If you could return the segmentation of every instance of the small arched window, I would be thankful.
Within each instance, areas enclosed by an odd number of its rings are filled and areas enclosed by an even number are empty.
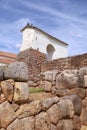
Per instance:
[[[55,49],[53,45],[49,44],[47,47],[47,57],[48,61],[51,61],[54,53],[55,51]]]

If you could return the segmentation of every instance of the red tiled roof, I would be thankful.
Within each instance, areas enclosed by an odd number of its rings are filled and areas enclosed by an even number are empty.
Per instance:
[[[10,53],[8,52],[4,52],[0,51],[0,63],[8,64],[12,62],[16,59],[17,54]]]
[[[0,51],[0,56],[9,57],[10,58],[14,58],[15,59],[17,55],[17,54],[10,53],[8,52],[4,52]]]

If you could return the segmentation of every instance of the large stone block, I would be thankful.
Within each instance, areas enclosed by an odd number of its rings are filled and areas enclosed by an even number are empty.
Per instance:
[[[52,83],[48,81],[43,81],[44,83],[44,89],[46,92],[50,92],[52,87]]]
[[[84,99],[86,96],[86,90],[82,88],[76,88],[72,89],[67,93],[71,95],[74,94],[78,95],[81,99]]]
[[[37,116],[36,114],[35,121],[35,130],[51,130],[51,125],[49,117],[47,113],[46,112],[43,112],[39,113]]]
[[[46,110],[50,107],[55,103],[59,102],[59,99],[56,95],[56,97],[44,99],[41,101],[42,109],[42,110]]]
[[[73,130],[73,125],[72,120],[66,120],[68,119],[64,120],[60,120],[57,125],[57,130]]]
[[[80,115],[81,122],[82,124],[87,126],[87,110],[83,109],[82,108],[81,117]]]
[[[47,71],[43,73],[44,79],[48,81],[52,81],[53,77],[53,72],[51,71]]]
[[[82,101],[82,109],[80,117],[81,121],[81,122],[83,125],[87,125],[87,97],[83,100]]]
[[[57,91],[56,89],[54,93],[59,97],[62,97],[68,95],[69,91],[69,89],[57,89]]]
[[[60,88],[58,89],[62,88],[66,88],[69,89],[79,87],[79,83],[78,72],[77,70],[66,70],[64,71],[56,77],[56,88]]]
[[[21,62],[15,61],[17,62],[10,63],[4,71],[4,78],[6,79],[10,79],[11,78],[15,80],[16,81],[28,81],[28,77],[29,79],[28,74],[28,69],[27,65],[23,62]]]
[[[21,124],[21,129],[19,130],[36,130],[34,129],[35,127],[35,118],[33,117],[26,117],[28,118],[24,118],[20,120]],[[15,128],[15,130],[16,130],[16,129]]]
[[[22,127],[22,125],[19,119],[17,119],[11,123],[7,128],[7,130],[23,130]]]
[[[37,114],[42,110],[41,101],[37,100],[35,101],[33,101],[30,103],[20,105],[20,107],[16,112],[16,114],[18,118],[22,118],[36,115]]]
[[[57,103],[57,106],[60,113],[61,119],[63,118],[67,118],[65,119],[69,118],[73,118],[74,114],[74,107],[72,101],[68,99],[64,99],[66,100],[59,100],[61,101]]]
[[[7,128],[7,127],[16,117],[15,113],[10,104],[6,101],[4,103],[0,104],[0,123],[3,128]]]
[[[82,108],[82,102],[79,96],[74,94],[73,95],[69,95],[62,98],[64,99],[68,99],[72,101],[73,102],[74,110],[74,114],[78,115],[79,116],[80,116]]]
[[[5,96],[9,102],[11,102],[13,98],[13,87],[9,82],[3,81],[2,80],[1,85],[2,91]]]
[[[87,75],[87,66],[83,67],[82,66],[79,70],[79,85],[82,87],[84,87],[84,75]]]
[[[35,130],[34,127],[35,127],[34,124],[34,117],[29,117],[25,118],[21,119],[22,120],[17,119],[10,124],[7,128],[7,130]]]
[[[47,110],[47,112],[49,116],[51,123],[56,124],[58,123],[59,119],[61,119],[61,114],[56,104],[55,104]]]
[[[73,119],[73,126],[74,130],[80,130],[81,126],[81,122],[80,117],[75,115]]]
[[[28,83],[26,82],[15,82],[14,91],[14,99],[13,97],[14,102],[20,103],[27,102],[29,98],[29,92]]]

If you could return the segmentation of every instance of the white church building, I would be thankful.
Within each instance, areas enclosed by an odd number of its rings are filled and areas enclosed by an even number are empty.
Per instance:
[[[68,44],[54,37],[40,29],[32,25],[27,24],[21,31],[23,34],[23,39],[22,44],[20,50],[21,51],[23,51],[29,48],[32,48],[40,51],[41,52],[46,54],[49,61],[52,60],[59,58],[67,57],[68,55],[68,50],[67,48]]]

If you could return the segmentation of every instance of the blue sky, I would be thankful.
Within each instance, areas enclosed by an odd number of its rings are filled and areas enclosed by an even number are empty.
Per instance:
[[[5,51],[9,52],[18,53],[19,51],[20,46],[22,42],[22,35],[20,31],[28,22],[33,24],[35,26],[45,31],[63,41],[69,44],[68,48],[68,52],[69,56],[71,55],[75,55],[85,53],[87,52],[87,0],[0,0],[0,51]]]

